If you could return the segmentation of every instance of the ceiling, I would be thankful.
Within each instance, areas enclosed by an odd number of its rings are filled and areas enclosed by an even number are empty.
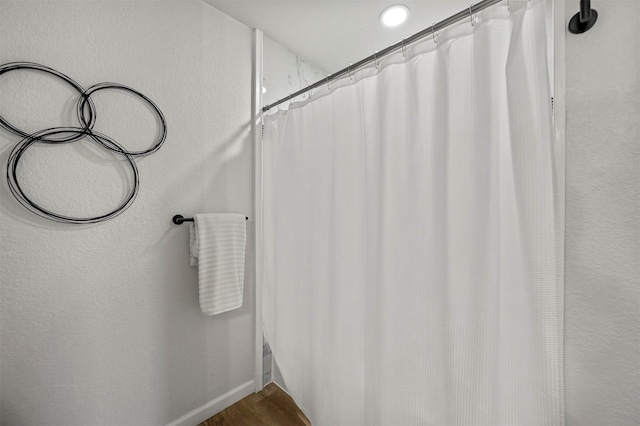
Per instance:
[[[265,35],[329,73],[333,73],[402,39],[430,26],[434,23],[469,7],[470,0],[285,0],[205,0],[206,2],[251,28],[261,29]],[[383,27],[378,17],[386,7],[402,3],[410,9],[410,15],[405,23],[395,28]]]

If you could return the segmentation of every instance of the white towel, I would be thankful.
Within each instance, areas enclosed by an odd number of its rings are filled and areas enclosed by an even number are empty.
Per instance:
[[[244,215],[233,213],[223,213],[221,214],[196,214],[190,233],[190,265],[198,265],[199,281],[199,299],[202,312],[209,316],[238,308],[243,304],[244,266],[246,242],[246,227]]]

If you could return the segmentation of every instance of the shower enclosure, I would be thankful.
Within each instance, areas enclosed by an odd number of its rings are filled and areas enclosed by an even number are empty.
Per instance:
[[[439,31],[439,35],[413,44],[314,90],[311,98],[263,116],[256,182],[263,221],[259,230],[262,251],[258,255],[262,305],[260,321],[289,391],[314,424],[564,424],[563,389],[563,253],[563,146],[554,129],[553,84],[549,71],[545,3],[535,0],[516,7],[505,2],[469,16],[467,21]]]

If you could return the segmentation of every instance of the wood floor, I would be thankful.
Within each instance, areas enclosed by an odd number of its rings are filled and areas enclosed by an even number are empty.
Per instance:
[[[269,383],[262,391],[248,396],[240,401],[203,422],[199,426],[311,426],[310,422],[293,401],[283,390],[273,383]]]

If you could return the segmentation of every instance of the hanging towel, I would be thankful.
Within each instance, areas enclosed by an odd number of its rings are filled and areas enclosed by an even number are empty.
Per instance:
[[[198,266],[199,282],[199,299],[202,312],[207,315],[212,315],[239,308],[243,302],[244,270],[246,239],[245,215],[233,213],[222,213],[220,214],[198,214],[194,216],[195,221],[190,230],[190,265]]]

